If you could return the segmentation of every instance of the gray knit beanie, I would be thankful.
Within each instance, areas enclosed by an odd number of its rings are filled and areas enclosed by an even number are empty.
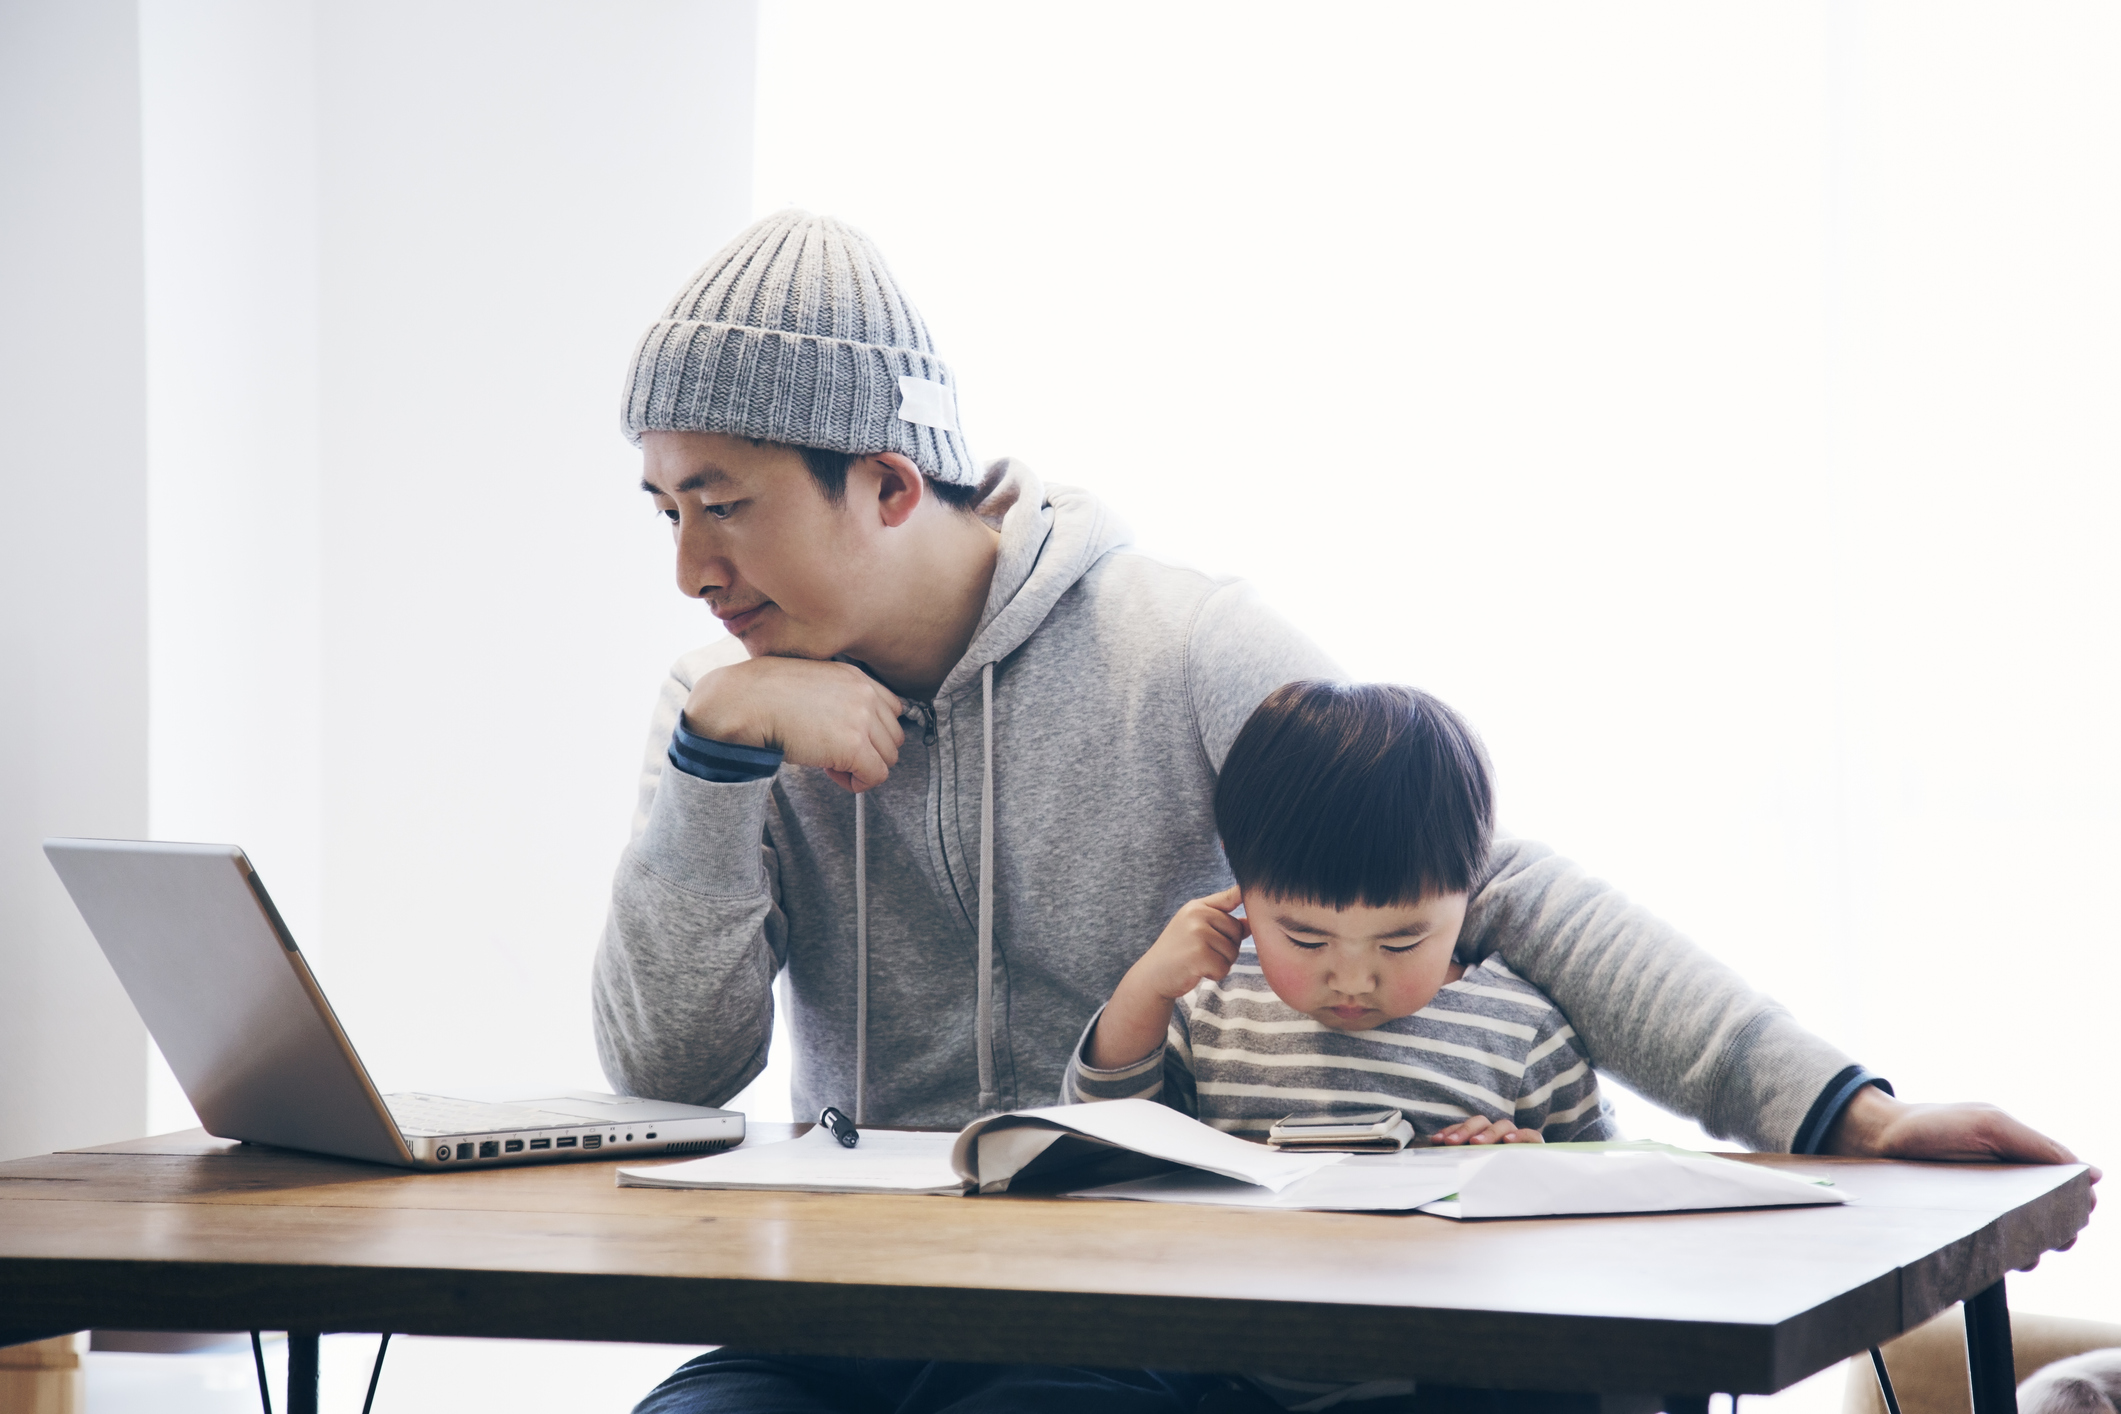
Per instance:
[[[634,355],[623,411],[623,429],[636,446],[648,429],[715,432],[858,454],[899,452],[935,480],[970,485],[980,479],[957,424],[954,374],[936,355],[923,319],[901,292],[881,257],[864,234],[836,220],[788,209],[760,220],[741,233],[701,269],[645,334]]]

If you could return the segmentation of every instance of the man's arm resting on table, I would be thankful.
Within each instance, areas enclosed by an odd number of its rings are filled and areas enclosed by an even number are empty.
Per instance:
[[[691,1103],[718,1104],[741,1089],[764,1065],[773,1025],[772,983],[780,961],[784,923],[778,905],[777,864],[765,828],[778,752],[702,739],[679,726],[679,711],[691,683],[674,673],[653,720],[637,833],[621,860],[593,976],[593,1019],[600,1060],[612,1086],[624,1092]]]
[[[1462,945],[1478,957],[1498,949],[1514,970],[1547,992],[1574,1024],[1598,1066],[1667,1108],[1695,1119],[1719,1137],[1738,1137],[1756,1149],[1941,1160],[2076,1162],[2067,1149],[1992,1107],[1977,1104],[1913,1105],[1894,1099],[1881,1080],[1803,1029],[1783,1010],[1663,922],[1543,846],[1507,838],[1497,840],[1492,876],[1477,894]]]
[[[1544,992],[1568,1019],[1598,1069],[1672,1112],[1694,1119],[1717,1138],[1735,1138],[1756,1151],[1787,1152],[1830,1083],[1852,1065],[1851,1058],[1799,1026],[1787,1012],[1670,926],[1576,865],[1533,842],[1504,836],[1493,842],[1488,876],[1476,890],[1460,941],[1460,957],[1468,962],[1499,952],[1512,971]]]
[[[1830,1125],[1818,1152],[1843,1156],[1958,1161],[2062,1164],[2081,1162],[2069,1149],[2026,1125],[1995,1106],[1980,1103],[1916,1104],[1902,1101],[1871,1085],[1855,1093]],[[2095,1183],[2100,1171],[2093,1169]]]
[[[1846,1101],[1829,1125],[1818,1152],[1843,1156],[1944,1161],[2061,1164],[2081,1162],[2070,1150],[1991,1105],[1976,1103],[1915,1104],[1901,1101],[1872,1084],[1866,1084]],[[2095,1165],[2089,1171],[2094,1186],[2103,1175]],[[2073,1240],[2058,1250],[2075,1246]]]

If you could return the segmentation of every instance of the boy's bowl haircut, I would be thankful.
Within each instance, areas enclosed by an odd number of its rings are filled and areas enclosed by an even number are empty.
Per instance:
[[[1493,793],[1487,756],[1477,735],[1451,708],[1427,693],[1400,685],[1298,681],[1277,688],[1256,709],[1234,741],[1218,779],[1214,802],[1218,830],[1234,876],[1243,888],[1341,909],[1356,904],[1387,907],[1474,889],[1484,867],[1493,828]]]

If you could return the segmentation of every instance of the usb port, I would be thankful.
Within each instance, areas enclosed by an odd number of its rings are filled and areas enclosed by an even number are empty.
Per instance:
[[[530,1139],[528,1147],[532,1150],[539,1150],[551,1148],[551,1139]]]
[[[516,1138],[505,1142],[504,1148],[506,1153],[517,1153],[524,1150],[524,1141]]]
[[[563,1148],[576,1147],[578,1142],[576,1137],[569,1136],[567,1137],[561,1137],[556,1140],[556,1147]]]
[[[602,1136],[592,1135],[583,1137],[582,1148],[591,1150],[600,1148],[603,1142]]]
[[[479,1155],[483,1158],[498,1157],[500,1150],[498,1141],[482,1141],[479,1146]]]

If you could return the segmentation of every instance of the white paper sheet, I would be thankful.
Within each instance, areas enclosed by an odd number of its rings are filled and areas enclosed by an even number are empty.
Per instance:
[[[1542,1152],[1539,1146],[1510,1146],[1468,1160],[1460,1174],[1460,1188],[1455,1203],[1424,1207],[1440,1216],[1468,1219],[1633,1213],[1840,1204],[1847,1200],[1837,1191],[1773,1169],[1709,1155],[1666,1151]]]
[[[688,1161],[650,1167],[623,1167],[618,1170],[618,1186],[639,1187],[960,1195],[967,1187],[952,1169],[951,1154],[956,1135],[864,1128],[856,1148],[845,1148],[821,1126],[796,1139],[733,1150]]]
[[[980,1146],[990,1129],[1015,1158],[1020,1149],[1036,1152],[1046,1146],[1008,1137],[1023,1128],[1050,1133],[1049,1126],[1097,1139],[1134,1152],[1279,1191],[1302,1178],[1340,1161],[1341,1156],[1283,1153],[1212,1128],[1153,1101],[1134,1099],[1021,1110],[977,1122],[960,1133],[952,1158],[957,1173],[986,1192],[1005,1180]]]
[[[1769,1168],[1663,1147],[1585,1146],[1516,1146],[1494,1149],[1411,1150],[1395,1155],[1353,1156],[1275,1191],[1231,1179],[1192,1172],[1178,1172],[1076,1190],[1064,1196],[1289,1210],[1396,1212],[1414,1210],[1454,1219],[1523,1218],[1835,1204],[1846,1201],[1837,1191]]]
[[[1187,1203],[1288,1210],[1388,1212],[1413,1210],[1457,1193],[1463,1153],[1431,1150],[1400,1154],[1351,1156],[1287,1185],[1278,1192],[1230,1178],[1186,1170],[1073,1191],[1068,1197]]]

